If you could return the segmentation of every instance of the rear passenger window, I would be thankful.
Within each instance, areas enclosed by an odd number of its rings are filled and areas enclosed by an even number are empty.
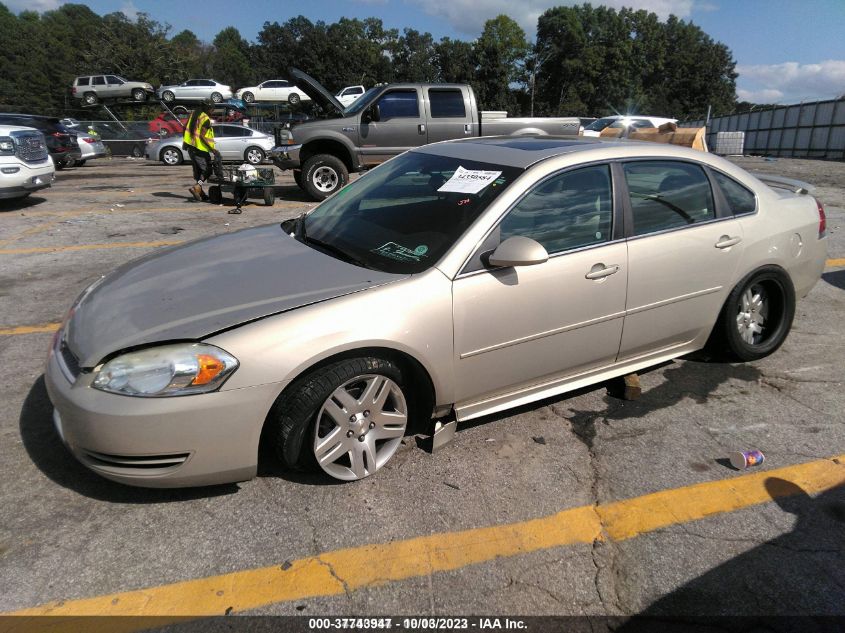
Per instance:
[[[105,85],[105,78],[102,76],[94,76],[96,77],[92,77],[92,85]]]
[[[442,90],[430,89],[428,92],[430,104],[431,116],[434,118],[440,118],[455,117],[464,118],[466,114],[463,95],[460,90]]]
[[[715,179],[719,187],[727,200],[730,207],[734,215],[738,215],[752,213],[756,212],[756,202],[755,195],[748,189],[731,178],[719,172],[712,170]]]
[[[609,241],[612,223],[612,188],[608,165],[599,165],[559,174],[542,182],[530,192],[509,212],[500,225],[501,241],[516,235],[528,237],[537,241],[544,246],[549,254]]]
[[[386,119],[398,117],[419,117],[419,112],[418,99],[416,90],[396,90],[388,93],[381,97],[379,104],[380,115],[382,119]]]
[[[715,209],[709,181],[701,168],[694,164],[671,161],[639,161],[626,163],[623,167],[629,192],[633,218],[633,234],[639,235],[686,226],[715,218]]]

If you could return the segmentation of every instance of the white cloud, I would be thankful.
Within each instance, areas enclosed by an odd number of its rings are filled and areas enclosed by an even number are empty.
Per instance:
[[[135,22],[137,19],[139,10],[134,4],[131,0],[127,0],[129,1],[124,2],[120,10],[130,21]]]
[[[737,94],[740,100],[761,103],[796,103],[802,101],[829,99],[845,93],[845,60],[827,60],[813,64],[803,64],[792,62],[768,65],[737,65]]]
[[[485,21],[503,13],[516,20],[525,31],[529,39],[533,39],[536,31],[538,17],[549,8],[564,5],[581,5],[585,0],[524,0],[517,2],[510,0],[406,0],[407,3],[418,5],[428,14],[444,18],[455,30],[468,35],[477,36],[481,33]],[[688,19],[694,8],[711,11],[715,9],[712,4],[695,0],[605,0],[601,2],[593,2],[594,7],[600,4],[619,10],[623,7],[647,10],[656,13],[660,19],[665,20],[671,14]]]
[[[31,11],[42,12],[57,9],[64,0],[4,0],[4,3],[10,11],[14,12],[27,11]]]

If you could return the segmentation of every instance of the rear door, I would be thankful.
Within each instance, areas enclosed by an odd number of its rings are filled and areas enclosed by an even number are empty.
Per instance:
[[[106,90],[109,97],[114,98],[119,98],[129,96],[123,87],[124,83],[121,79],[113,75],[106,75]]]
[[[364,164],[377,164],[409,149],[427,144],[428,140],[425,109],[423,104],[420,87],[405,87],[386,90],[376,102],[380,113],[380,120],[365,123],[363,117],[360,127],[360,145],[361,159]]]
[[[428,123],[428,142],[434,142],[472,136],[474,131],[471,122],[473,113],[469,112],[469,100],[467,96],[467,88],[432,88],[426,88],[426,100]]]
[[[670,350],[690,342],[699,336],[709,334],[725,300],[743,249],[741,226],[737,220],[717,208],[708,173],[696,162],[675,160],[636,160],[621,165],[630,230],[628,241],[629,269],[625,324],[619,356],[620,361]]]

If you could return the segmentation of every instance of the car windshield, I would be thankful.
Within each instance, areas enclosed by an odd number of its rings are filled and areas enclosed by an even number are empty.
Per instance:
[[[349,106],[345,109],[344,113],[348,115],[357,113],[367,106],[373,99],[374,95],[381,91],[377,86],[369,89]]]
[[[619,119],[612,117],[605,117],[597,120],[585,127],[585,130],[596,131],[601,131],[610,125],[619,120]]]
[[[407,152],[387,162],[345,187],[302,219],[294,231],[298,239],[335,257],[374,270],[403,274],[422,272],[434,265],[481,214],[523,171],[517,168],[415,152]]]

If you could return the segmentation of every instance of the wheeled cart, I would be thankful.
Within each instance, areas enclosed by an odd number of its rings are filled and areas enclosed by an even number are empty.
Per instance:
[[[256,168],[250,165],[244,170],[243,166],[222,165],[222,178],[215,179],[209,189],[209,201],[214,204],[222,204],[224,192],[232,192],[235,205],[228,213],[237,214],[242,213],[242,206],[250,195],[263,198],[265,206],[273,206],[275,199],[275,192],[274,185],[275,179],[273,167],[260,167]]]

